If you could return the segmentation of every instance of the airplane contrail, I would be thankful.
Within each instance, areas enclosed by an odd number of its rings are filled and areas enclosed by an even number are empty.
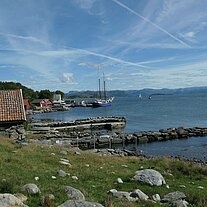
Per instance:
[[[117,0],[111,0],[123,8],[129,11],[135,15],[139,17],[144,20],[144,21],[149,23],[155,27],[169,36],[183,45],[189,47],[187,48],[191,48],[191,46],[179,39],[170,33],[166,30],[161,27],[148,19],[137,12],[129,8],[129,7]]]
[[[152,68],[147,66],[134,62],[136,63],[127,61],[121,59],[106,55],[94,52],[88,50],[82,49],[71,47],[66,47],[68,48],[75,49],[73,50],[79,51],[83,53],[93,55],[98,57],[102,57],[113,61],[124,65],[136,66],[137,67],[148,68],[146,69]]]

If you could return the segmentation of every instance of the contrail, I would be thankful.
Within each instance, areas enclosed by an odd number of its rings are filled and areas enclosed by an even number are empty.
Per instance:
[[[169,32],[158,25],[146,18],[135,11],[129,8],[129,7],[117,0],[111,0],[123,8],[129,11],[135,15],[139,17],[144,20],[144,21],[149,23],[155,27],[169,36],[183,45],[189,47],[187,48],[191,48],[191,46],[179,39],[170,33]]]
[[[90,51],[83,49],[76,48],[72,47],[66,47],[77,51],[83,52],[81,53],[93,55],[98,57],[102,57],[113,61],[118,63],[132,66],[140,67],[144,68],[148,68],[148,69],[152,67],[145,66],[141,64],[135,62],[135,63],[127,61],[117,58],[102,54]]]

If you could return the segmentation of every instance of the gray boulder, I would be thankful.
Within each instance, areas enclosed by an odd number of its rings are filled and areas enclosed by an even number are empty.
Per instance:
[[[69,176],[69,174],[62,170],[60,170],[57,172],[60,177],[65,177]]]
[[[120,199],[122,198],[126,198],[130,197],[130,193],[129,192],[121,191],[117,191],[116,189],[112,189],[108,192],[112,194],[112,196],[113,196]]]
[[[6,194],[0,194],[0,206],[3,207],[28,207],[28,206],[23,204],[21,200],[14,196],[15,195],[4,193]]]
[[[172,192],[165,195],[163,199],[160,201],[165,202],[172,203],[176,201],[183,200],[187,197],[186,196],[183,192],[177,191],[176,192]]]
[[[70,186],[66,186],[65,189],[66,192],[69,199],[78,200],[85,200],[85,197],[81,191]]]
[[[148,200],[149,196],[142,192],[141,190],[137,189],[135,190],[134,190],[130,193],[130,197],[135,198],[137,198],[142,201],[144,200]]]
[[[23,186],[23,190],[27,192],[27,193],[33,195],[31,194],[36,194],[40,193],[40,191],[36,184],[27,184]]]
[[[69,200],[59,206],[57,207],[104,207],[104,206],[98,203],[92,202],[83,201],[77,200]]]
[[[190,204],[186,201],[184,200],[178,200],[180,201],[176,201],[172,203],[172,206],[175,207],[186,207]]]
[[[156,186],[160,186],[164,184],[166,184],[165,180],[161,174],[157,171],[152,169],[146,169],[144,170],[136,171],[136,173],[134,177],[131,179],[134,180],[145,183],[150,184],[151,186],[155,185]]]

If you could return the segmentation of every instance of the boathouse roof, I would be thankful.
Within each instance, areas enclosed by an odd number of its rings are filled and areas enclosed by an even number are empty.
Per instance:
[[[22,91],[23,90],[20,89],[16,90],[0,90],[0,123],[5,122],[17,122],[24,121],[26,120],[26,116],[25,114],[23,98]]]

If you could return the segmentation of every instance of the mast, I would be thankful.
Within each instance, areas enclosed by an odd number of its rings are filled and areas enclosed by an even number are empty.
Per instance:
[[[103,77],[104,91],[104,98],[106,101],[106,87],[105,76],[103,72]]]
[[[98,96],[101,100],[102,97],[101,96],[101,86],[100,73],[100,65],[98,65]]]

